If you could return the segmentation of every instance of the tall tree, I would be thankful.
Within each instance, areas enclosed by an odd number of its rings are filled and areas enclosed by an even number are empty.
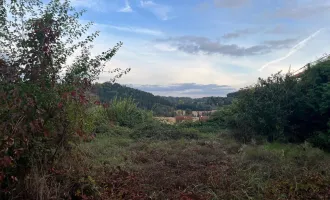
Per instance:
[[[86,139],[92,130],[86,110],[92,104],[86,92],[90,87],[92,82],[98,79],[106,64],[116,53],[122,44],[121,42],[101,54],[94,57],[90,56],[91,44],[100,32],[95,32],[83,38],[93,23],[79,24],[79,18],[85,11],[76,11],[70,4],[70,0],[51,0],[47,5],[38,0],[0,0],[0,146],[0,199],[35,199],[35,194],[25,194],[30,192],[24,188],[24,182],[31,167],[44,171],[48,171],[54,161],[61,158],[61,153],[69,154],[70,145],[79,138]],[[116,80],[131,69],[117,69],[112,70],[114,75],[111,81]],[[73,57],[74,53],[81,51],[72,64],[68,64],[68,58]]]

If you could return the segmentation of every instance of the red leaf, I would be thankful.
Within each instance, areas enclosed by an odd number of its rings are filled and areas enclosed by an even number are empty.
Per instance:
[[[50,134],[48,130],[46,128],[44,131],[44,135],[45,137],[49,137]]]
[[[12,161],[13,159],[9,156],[4,156],[0,161],[0,165],[4,167],[10,167],[8,166],[12,165]]]
[[[72,91],[71,94],[72,96],[76,96],[76,91]]]

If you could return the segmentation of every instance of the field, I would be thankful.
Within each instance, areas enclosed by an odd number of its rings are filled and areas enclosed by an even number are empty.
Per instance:
[[[165,123],[170,124],[175,124],[176,122],[175,117],[154,117],[155,120]],[[193,122],[197,121],[200,119],[197,117],[192,117]]]
[[[99,135],[94,141],[80,145],[78,150],[86,156],[82,166],[94,166],[88,170],[91,177],[100,188],[99,198],[108,199],[180,199],[185,200],[218,199],[330,199],[330,157],[321,151],[308,146],[308,144],[296,145],[270,144],[256,145],[245,145],[237,143],[228,136],[228,132],[223,130],[218,134],[199,134],[197,139],[182,138],[178,140],[160,140],[156,139],[148,140],[143,139],[135,140],[128,137],[127,130],[116,130],[127,134],[119,136]]]
[[[175,122],[175,117],[154,117],[154,119],[164,123],[171,124],[175,124],[176,120]]]

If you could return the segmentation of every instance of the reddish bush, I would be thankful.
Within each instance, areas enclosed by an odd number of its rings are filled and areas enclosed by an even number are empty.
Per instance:
[[[90,140],[88,127],[86,110],[90,105],[90,100],[86,93],[89,89],[93,80],[97,79],[107,61],[113,57],[122,44],[118,43],[115,47],[91,59],[89,43],[99,34],[95,33],[80,41],[79,36],[84,35],[88,29],[89,25],[83,26],[79,24],[79,18],[82,14],[70,6],[69,1],[50,1],[48,5],[43,5],[42,1],[21,1],[10,1],[0,7],[1,26],[6,23],[6,30],[0,33],[1,46],[0,61],[0,199],[22,198],[26,199],[33,198],[40,199],[44,198],[42,192],[38,193],[42,196],[24,196],[24,193],[30,193],[24,189],[24,179],[33,171],[47,171],[64,154],[69,154],[73,144],[77,139]],[[81,54],[77,56],[72,64],[67,66],[67,60],[78,48],[82,49]],[[117,69],[112,73],[118,73],[114,78],[119,78],[130,70]],[[60,72],[66,69],[64,76]],[[11,18],[6,18],[6,12]]]

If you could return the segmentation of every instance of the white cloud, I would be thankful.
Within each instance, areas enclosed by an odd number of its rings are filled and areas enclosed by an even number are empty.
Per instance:
[[[161,51],[168,52],[176,51],[178,49],[166,43],[157,43],[153,45],[156,49]]]
[[[151,12],[160,19],[165,21],[173,18],[173,16],[169,16],[170,11],[171,13],[172,8],[170,6],[158,4],[152,1],[140,1],[140,3],[141,7]]]
[[[158,30],[154,30],[145,28],[131,27],[117,26],[109,25],[109,28],[111,28],[122,31],[138,33],[140,34],[144,34],[156,36],[160,36],[164,35],[164,33]]]
[[[155,36],[164,36],[165,34],[165,33],[159,30],[152,29],[148,28],[139,27],[129,26],[122,26],[107,24],[105,24],[95,23],[93,29],[97,30],[102,29],[102,32],[109,32],[109,29],[114,29],[120,31],[136,33],[141,34]]]
[[[133,11],[130,5],[128,0],[125,0],[125,7],[120,9],[118,12],[125,12],[126,13],[133,12]]]
[[[128,68],[132,69],[130,73],[122,77],[118,82],[122,84],[144,85],[148,84],[155,85],[167,85],[177,83],[215,84],[220,85],[228,85],[237,89],[250,85],[256,82],[258,77],[266,77],[281,70],[284,72],[288,71],[290,64],[292,65],[292,70],[298,69],[309,62],[315,60],[315,56],[321,56],[327,49],[329,39],[329,35],[324,31],[317,37],[309,41],[308,48],[304,48],[294,54],[287,59],[281,61],[259,72],[258,68],[268,61],[286,54],[286,50],[275,51],[269,55],[235,58],[218,55],[193,55],[178,51],[165,44],[156,44],[147,40],[138,38],[112,34],[111,30],[108,25],[99,25],[104,27],[99,38],[96,39],[92,53],[95,55],[110,48],[120,40],[124,41],[124,45],[107,66],[107,70],[113,69],[118,67],[123,69]],[[116,27],[118,30],[135,32],[150,33],[149,31],[137,31],[139,28],[121,27]],[[100,78],[99,82],[109,81],[112,75],[107,73],[103,73]],[[166,92],[161,95],[186,96],[187,93],[170,92]],[[189,91],[189,96],[193,95],[194,91]],[[201,92],[195,91],[196,95]],[[95,27],[98,28],[98,23]]]

